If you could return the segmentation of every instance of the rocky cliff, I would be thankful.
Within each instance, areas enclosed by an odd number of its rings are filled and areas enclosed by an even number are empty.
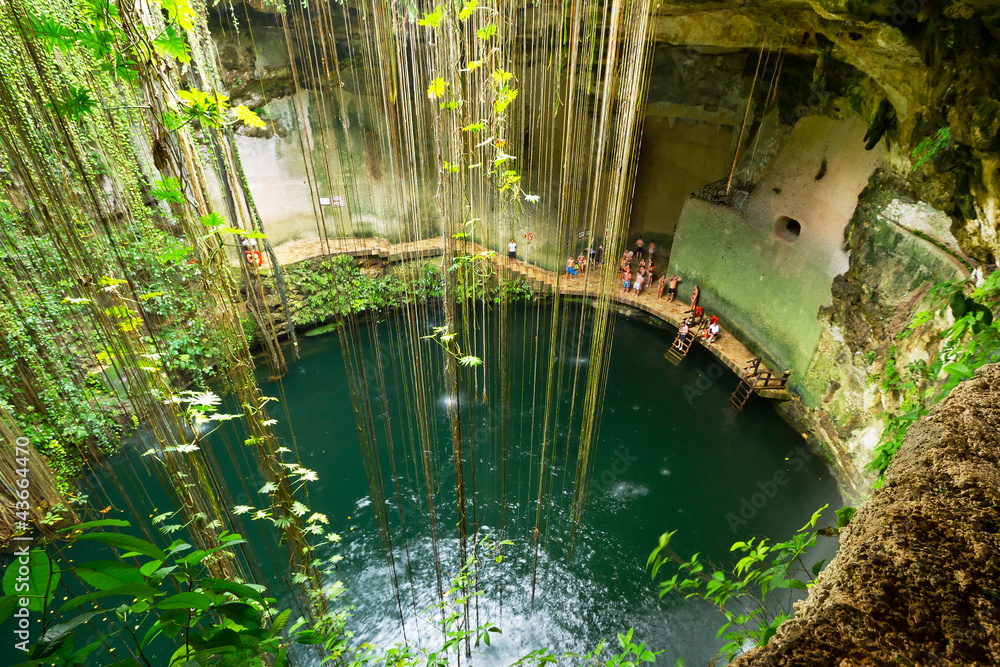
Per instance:
[[[843,533],[838,554],[818,578],[807,599],[796,604],[796,614],[766,646],[755,649],[733,663],[742,667],[885,665],[1000,665],[1000,363],[982,368],[911,429],[888,470],[884,487],[870,495]]]

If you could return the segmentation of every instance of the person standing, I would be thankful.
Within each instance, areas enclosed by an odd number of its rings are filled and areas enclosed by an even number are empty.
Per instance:
[[[657,285],[657,299],[662,298],[665,286],[666,286],[667,280],[666,276],[664,275],[659,278]]]
[[[603,244],[600,244],[596,252],[595,260],[595,264],[599,267],[602,263],[603,257]]]
[[[696,285],[692,293],[690,304],[692,314],[696,311],[698,301],[700,294],[700,288]]]
[[[517,245],[513,237],[508,244],[508,258],[512,260],[516,258],[516,251]]]
[[[677,286],[681,279],[678,275],[675,275],[669,279],[668,302],[671,302],[675,299],[676,295]]]
[[[644,271],[640,269],[635,281],[634,286],[634,290],[636,298],[639,296],[644,283],[645,279]]]
[[[683,350],[684,343],[689,331],[689,327],[688,320],[685,319],[682,324],[679,330],[679,335],[676,347],[680,350]]]
[[[635,255],[638,257],[642,258],[645,253],[645,245],[642,236],[640,235],[636,242],[636,246]]]
[[[652,263],[654,257],[655,249],[656,251],[656,246],[655,242],[651,239],[648,246],[647,253],[648,251],[649,262]]]
[[[631,286],[631,273],[627,268],[622,275],[623,282],[623,286],[622,293],[627,294]]]
[[[566,273],[568,278],[571,278],[576,275],[577,271],[574,265],[574,257],[568,257],[566,264]]]

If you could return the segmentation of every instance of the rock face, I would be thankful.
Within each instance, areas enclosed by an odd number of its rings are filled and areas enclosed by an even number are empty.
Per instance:
[[[797,604],[795,618],[785,623],[771,642],[740,657],[733,664],[743,666],[957,665],[1000,665],[1000,363],[980,368],[975,377],[961,384],[922,421],[913,426],[888,470],[884,487],[871,495],[842,534],[838,554],[819,577],[808,598]]]

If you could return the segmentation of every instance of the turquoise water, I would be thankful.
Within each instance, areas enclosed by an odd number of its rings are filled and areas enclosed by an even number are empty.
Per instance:
[[[802,526],[820,505],[831,504],[827,516],[842,505],[835,482],[823,462],[805,449],[804,442],[763,400],[753,396],[739,415],[728,404],[737,379],[697,345],[677,367],[664,358],[675,332],[621,318],[617,319],[588,507],[582,526],[571,541],[569,517],[575,459],[572,443],[579,424],[582,387],[574,410],[570,391],[575,371],[587,371],[588,336],[589,306],[568,305],[566,341],[554,358],[562,380],[551,495],[544,501],[533,606],[535,490],[540,453],[551,307],[515,309],[508,315],[505,345],[485,350],[486,404],[482,387],[469,383],[456,399],[444,390],[439,352],[429,340],[418,343],[434,362],[425,376],[440,444],[436,464],[438,521],[444,577],[458,569],[454,476],[446,408],[455,399],[476,442],[476,475],[467,467],[467,485],[476,484],[475,504],[466,505],[471,528],[511,540],[502,565],[491,561],[480,576],[476,614],[500,625],[504,632],[473,663],[502,666],[535,648],[548,645],[557,651],[584,651],[630,627],[655,649],[663,649],[665,665],[682,655],[689,665],[705,664],[721,643],[714,636],[723,618],[706,603],[670,595],[661,600],[643,567],[661,532],[677,530],[671,545],[683,558],[699,552],[704,560],[727,565],[732,542],[757,535],[783,539]],[[338,578],[345,583],[353,610],[350,626],[358,639],[384,646],[404,639],[384,540],[379,537],[356,428],[355,407],[345,379],[345,363],[336,334],[301,341],[301,359],[279,385],[264,383],[265,394],[278,396],[289,413],[271,409],[286,446],[297,448],[303,466],[317,471],[320,480],[309,485],[309,509],[328,515],[331,529],[343,535]],[[377,324],[364,324],[352,332],[368,381],[372,428],[382,442],[381,466],[406,640],[432,644],[438,637],[424,609],[438,598],[424,496],[416,479],[409,429],[414,387],[405,379],[413,350],[395,343],[402,320],[392,318]],[[260,476],[244,461],[233,461],[226,471],[237,504],[259,505]],[[165,511],[163,496],[152,479],[143,473],[121,481],[148,514]],[[511,375],[507,404],[503,405],[495,378],[501,358]],[[387,433],[395,444],[399,496],[384,449]],[[281,560],[259,553],[270,577],[282,574]],[[137,459],[139,446],[113,460],[122,476],[122,458]],[[428,335],[439,317],[431,312],[423,323]],[[500,477],[507,476],[507,503],[500,500]],[[124,502],[113,493],[106,502],[121,510]],[[829,544],[814,559],[828,558],[834,549]],[[387,379],[385,385],[373,381],[379,369]],[[508,444],[499,451],[500,429]],[[220,459],[226,452],[214,437]],[[401,527],[399,504],[407,527]]]

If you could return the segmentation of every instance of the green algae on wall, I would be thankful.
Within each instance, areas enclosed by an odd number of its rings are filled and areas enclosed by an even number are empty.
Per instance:
[[[748,222],[742,211],[691,197],[686,205],[674,241],[668,273],[681,275],[687,288],[680,291],[685,299],[696,284],[701,288],[701,303],[710,313],[719,315],[728,330],[734,332],[753,353],[763,356],[766,363],[777,369],[791,368],[798,375],[807,369],[822,329],[816,317],[817,307],[828,300],[831,276],[815,267],[803,253],[792,252],[772,233]]]
[[[820,307],[828,304],[834,277],[848,269],[848,258],[842,246],[844,232],[857,204],[857,199],[879,159],[878,151],[865,151],[863,137],[866,128],[860,119],[838,120],[813,116],[799,121],[784,145],[768,163],[754,186],[743,191],[733,188],[731,199],[724,196],[725,182],[703,190],[705,198],[713,188],[722,191],[712,198],[729,203],[713,203],[697,196],[689,197],[681,216],[673,243],[669,271],[683,277],[682,296],[688,296],[696,283],[701,287],[703,307],[722,318],[725,329],[735,334],[748,348],[776,370],[791,369],[793,385],[806,373],[823,329],[816,317]]]

